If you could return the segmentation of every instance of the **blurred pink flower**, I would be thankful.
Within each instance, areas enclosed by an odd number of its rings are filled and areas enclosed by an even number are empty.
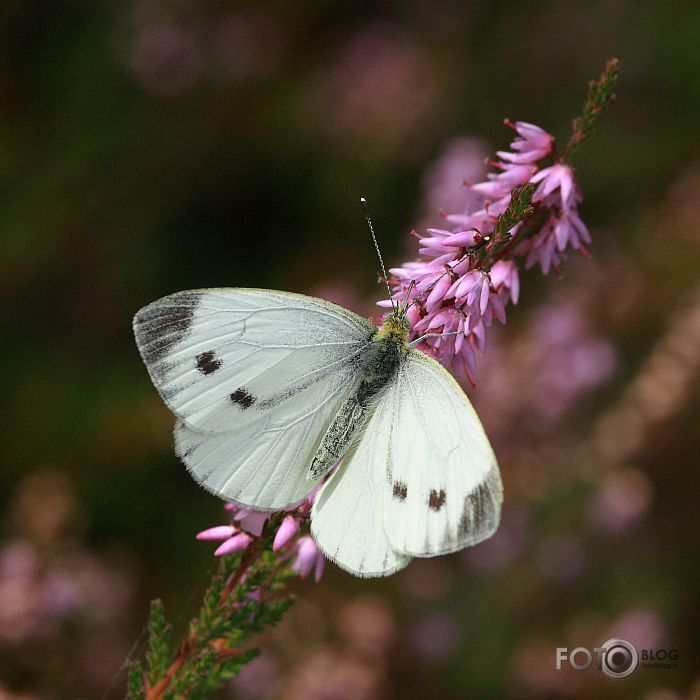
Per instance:
[[[137,37],[129,61],[135,76],[144,88],[155,93],[167,94],[180,92],[192,86],[198,78],[203,68],[203,61],[197,36],[191,29],[171,22],[149,24],[143,28]]]
[[[655,610],[644,608],[633,608],[625,612],[612,623],[606,633],[608,637],[619,637],[630,641],[639,649],[655,649],[664,645],[668,637],[668,628]]]
[[[590,504],[589,513],[590,518],[598,527],[611,533],[621,534],[626,532],[641,520],[649,509],[652,498],[652,485],[649,479],[642,471],[633,468],[617,469],[605,476],[599,490]]]
[[[323,571],[325,562],[325,558],[310,535],[300,537],[296,544],[296,556],[291,568],[300,574],[301,578],[307,578],[313,569],[314,572],[314,578],[316,582],[320,581]]]
[[[511,564],[526,551],[531,538],[531,525],[528,513],[525,508],[512,505],[504,509],[500,525],[494,536],[481,543],[477,547],[466,549],[462,555],[464,562],[468,562],[469,567],[477,570],[492,571],[500,570]]]
[[[391,603],[384,598],[370,594],[364,594],[359,596],[355,596],[340,605],[336,619],[336,623],[338,630],[358,653],[367,658],[380,658],[391,648],[395,640],[397,630]]]
[[[436,159],[428,168],[423,178],[423,201],[421,207],[424,216],[418,229],[428,228],[438,222],[437,212],[443,211],[464,213],[475,208],[480,201],[480,196],[468,187],[467,183],[481,179],[485,174],[485,160],[487,153],[486,145],[478,139],[466,137],[460,137],[448,142]]]
[[[279,667],[272,653],[263,653],[251,662],[245,665],[239,674],[232,680],[231,685],[235,692],[235,697],[253,698],[258,700],[272,696],[279,681]]]
[[[59,634],[63,622],[70,621],[74,624],[85,624],[95,631],[116,624],[122,617],[131,593],[131,585],[124,573],[79,547],[73,546],[63,551],[56,551],[53,557],[42,553],[27,541],[18,540],[4,544],[0,553],[0,641],[15,644],[31,639],[52,637]]]
[[[569,581],[581,573],[585,563],[585,554],[580,539],[568,534],[553,534],[540,542],[536,556],[537,567],[543,576],[554,581],[563,582]]]
[[[411,646],[418,655],[421,661],[433,662],[442,660],[455,653],[460,641],[460,630],[454,616],[446,613],[435,613],[422,617],[411,626],[408,634],[408,638]]]
[[[324,129],[334,138],[354,146],[359,142],[371,141],[373,151],[383,147],[397,152],[399,146],[434,114],[432,107],[437,95],[437,78],[432,75],[423,50],[412,40],[390,25],[378,24],[354,35],[335,59],[316,90],[313,110],[308,121]]]

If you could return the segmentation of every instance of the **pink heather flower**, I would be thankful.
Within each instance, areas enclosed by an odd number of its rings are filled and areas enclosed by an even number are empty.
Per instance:
[[[539,263],[543,273],[547,274],[552,266],[557,267],[562,259],[559,251],[557,245],[554,220],[551,219],[545,223],[540,231],[531,238],[521,243],[516,249],[515,253],[526,255],[525,267],[528,269]]]
[[[273,544],[273,551],[277,551],[283,547],[296,535],[300,528],[300,521],[289,514],[284,519],[277,532]]]
[[[530,181],[535,184],[539,183],[533,195],[533,201],[542,201],[557,190],[560,200],[559,204],[564,211],[574,204],[573,198],[575,194],[575,184],[573,172],[570,166],[561,163],[557,163],[534,174]]]
[[[576,209],[582,198],[571,167],[560,160],[541,168],[539,160],[554,157],[554,138],[547,132],[532,123],[505,121],[517,134],[508,151],[498,151],[499,161],[486,161],[498,170],[488,175],[485,181],[468,185],[478,200],[472,211],[446,215],[445,220],[452,228],[427,228],[425,236],[419,237],[421,259],[390,270],[394,304],[402,301],[409,287],[413,283],[407,315],[411,325],[411,341],[430,333],[418,347],[472,382],[476,367],[476,353],[485,350],[486,328],[491,326],[494,318],[505,324],[507,304],[519,302],[519,275],[515,257],[524,255],[526,268],[539,264],[544,274],[560,263],[567,248],[580,249],[591,240],[588,231]],[[538,232],[527,232],[528,237],[498,251],[498,260],[491,262],[469,254],[484,238],[492,235],[500,215],[509,207],[512,189],[529,182],[537,185],[532,199],[533,206],[548,215]],[[511,239],[518,236],[522,223],[510,230]],[[377,302],[380,306],[391,307],[391,300]]]
[[[507,290],[511,300],[516,305],[519,298],[519,290],[520,286],[518,268],[512,261],[501,260],[496,262],[492,267],[489,274],[491,279],[491,283],[496,290]]]
[[[285,550],[278,561],[283,562],[294,558],[292,569],[299,572],[304,579],[311,571],[315,570],[315,581],[320,581],[324,566],[324,558],[309,535],[295,539],[301,527],[302,522],[309,512],[316,494],[318,487],[306,499],[288,508],[285,516],[275,535],[272,548],[274,552]],[[256,538],[261,536],[264,526],[273,513],[266,512],[255,512],[233,503],[228,503],[223,507],[231,514],[232,524],[212,527],[204,530],[195,536],[201,541],[215,541],[222,542],[215,552],[215,556],[223,556],[239,552],[247,548]]]
[[[200,532],[196,535],[196,539],[203,541],[222,541],[228,539],[234,535],[237,531],[235,527],[228,525],[217,526],[206,529]]]
[[[215,556],[223,556],[239,552],[247,548],[252,543],[253,539],[249,534],[241,532],[223,542],[215,551]]]
[[[292,565],[292,569],[298,572],[301,578],[307,578],[313,569],[315,582],[320,581],[324,568],[325,558],[310,535],[302,536],[297,542],[296,549],[296,558]]]
[[[552,154],[554,145],[554,139],[552,135],[535,125],[526,122],[518,121],[514,123],[509,120],[505,120],[505,124],[515,130],[519,136],[511,144],[511,149],[516,152],[498,151],[497,155],[503,160],[517,164],[528,164],[533,163]]]
[[[262,512],[250,510],[239,506],[233,503],[228,503],[224,508],[233,512],[232,519],[237,521],[242,529],[256,536],[261,536],[265,524],[272,514],[269,512]]]
[[[487,174],[488,181],[474,184],[469,187],[472,191],[482,195],[485,199],[490,201],[499,200],[505,197],[509,198],[512,189],[529,181],[537,172],[537,166],[530,164],[515,164],[495,163],[494,165],[502,170],[499,174]]]

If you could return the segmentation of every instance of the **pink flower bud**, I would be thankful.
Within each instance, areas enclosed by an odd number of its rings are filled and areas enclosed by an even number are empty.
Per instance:
[[[276,552],[288,543],[300,529],[300,523],[297,519],[290,515],[287,515],[284,519],[277,532],[273,544],[273,551]]]
[[[297,557],[292,565],[292,569],[298,572],[302,578],[306,578],[317,565],[317,559],[323,556],[317,547],[311,536],[305,536],[299,539],[297,546]]]
[[[222,556],[235,553],[246,549],[251,543],[253,539],[249,534],[241,532],[228,539],[224,542],[216,549],[215,554],[217,556]]]
[[[218,526],[209,528],[197,533],[196,538],[201,541],[223,541],[233,536],[237,530],[232,526]]]

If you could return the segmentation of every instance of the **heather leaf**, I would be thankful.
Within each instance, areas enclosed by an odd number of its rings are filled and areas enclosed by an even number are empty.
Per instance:
[[[564,159],[570,159],[583,141],[591,134],[595,120],[615,98],[614,89],[619,74],[619,59],[613,58],[608,60],[599,78],[589,82],[587,96],[583,106],[582,114],[572,120],[572,131],[564,151]]]
[[[144,682],[144,675],[142,666],[139,661],[134,661],[128,666],[127,689],[125,700],[143,700],[145,697]]]
[[[148,625],[148,644],[146,654],[147,671],[146,677],[150,686],[154,685],[167,673],[170,657],[170,640],[171,628],[166,619],[162,602],[154,599],[151,603],[150,615]]]

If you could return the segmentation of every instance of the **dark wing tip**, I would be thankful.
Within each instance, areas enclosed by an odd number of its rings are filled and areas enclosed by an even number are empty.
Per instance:
[[[136,342],[144,360],[148,366],[161,362],[171,349],[187,335],[191,327],[197,305],[201,295],[195,292],[183,292],[162,299],[152,303],[138,311],[133,320],[133,325]]]

